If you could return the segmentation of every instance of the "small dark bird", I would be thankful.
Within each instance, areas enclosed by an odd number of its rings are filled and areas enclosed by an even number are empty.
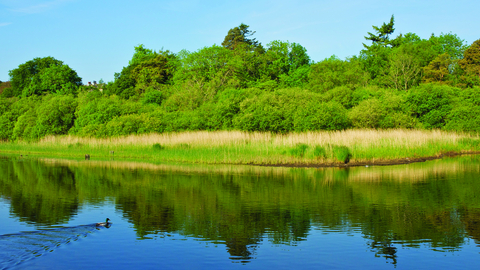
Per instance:
[[[112,223],[109,223],[110,219],[108,218],[106,218],[106,222],[97,223],[94,225],[98,226],[107,227]]]

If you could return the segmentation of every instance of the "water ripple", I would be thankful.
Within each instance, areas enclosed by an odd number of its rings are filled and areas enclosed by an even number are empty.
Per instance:
[[[106,227],[99,227],[94,224],[85,225],[70,227],[64,227],[52,229],[27,232],[22,232],[14,234],[10,234],[0,235],[0,269],[8,269],[17,266],[22,263],[53,251],[61,246],[88,236],[89,235]]]

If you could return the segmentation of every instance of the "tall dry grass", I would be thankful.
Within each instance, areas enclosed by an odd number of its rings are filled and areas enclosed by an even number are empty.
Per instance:
[[[413,157],[439,156],[447,152],[470,152],[474,150],[480,150],[480,140],[476,137],[465,134],[435,130],[346,130],[344,131],[322,131],[298,133],[280,134],[265,132],[215,131],[203,131],[156,134],[133,135],[122,137],[100,138],[89,138],[73,136],[48,136],[35,143],[19,142],[8,144],[0,144],[0,152],[21,153],[27,153],[39,155],[80,157],[87,154],[100,158],[116,157],[154,160],[159,161],[219,164],[260,164],[264,165],[301,164],[333,164],[348,162],[375,162]],[[347,160],[339,155],[338,148],[349,152]]]
[[[364,147],[387,146],[386,145],[408,147],[408,146],[415,147],[434,142],[451,143],[455,144],[458,140],[469,136],[464,134],[437,130],[407,130],[398,129],[394,130],[355,130],[333,131],[323,131],[283,134],[276,134],[265,132],[217,131],[202,131],[156,134],[131,135],[122,137],[102,138],[93,138],[79,137],[70,135],[66,136],[49,136],[44,138],[39,141],[38,145],[67,145],[80,144],[87,145],[91,147],[104,146],[110,146],[110,147],[131,145],[140,146],[150,146],[156,143],[163,145],[170,146],[185,144],[202,147],[209,146],[213,147],[218,146],[244,145],[249,144],[261,145],[266,144],[274,146],[292,146],[302,143],[310,145],[324,145],[328,144],[343,145],[349,147],[359,146]]]

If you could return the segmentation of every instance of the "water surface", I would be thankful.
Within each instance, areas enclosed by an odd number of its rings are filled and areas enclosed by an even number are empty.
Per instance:
[[[480,156],[466,156],[413,164],[381,167],[337,168],[279,168],[244,166],[200,166],[155,164],[134,162],[62,160],[34,158],[0,157],[0,268],[15,269],[83,269],[87,268],[118,269],[140,268],[147,269],[223,269],[228,268],[251,269],[271,268],[384,269],[479,269],[480,262]],[[96,227],[94,223],[104,221],[107,216],[114,222],[110,228]]]

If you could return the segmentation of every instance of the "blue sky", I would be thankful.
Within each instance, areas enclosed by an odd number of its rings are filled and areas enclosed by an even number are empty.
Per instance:
[[[378,26],[389,21],[391,14],[395,15],[395,36],[401,33],[413,32],[426,39],[433,33],[437,35],[452,32],[470,44],[480,38],[480,22],[478,15],[480,4],[479,0],[433,1],[428,0],[418,1],[404,0],[400,1],[378,0],[351,1],[347,0],[331,1],[293,1],[281,0],[205,1],[187,0],[165,1],[136,0],[0,0],[0,81],[9,80],[8,71],[36,57],[51,56],[62,61],[76,71],[84,82],[98,80],[112,81],[115,73],[127,65],[134,52],[134,46],[141,44],[150,49],[167,49],[176,53],[183,49],[193,51],[215,44],[220,45],[229,29],[244,23],[250,26],[250,30],[256,31],[255,37],[264,45],[274,40],[296,42],[305,47],[312,60],[320,61],[334,54],[342,59],[359,53],[368,31],[373,32],[372,25]]]

